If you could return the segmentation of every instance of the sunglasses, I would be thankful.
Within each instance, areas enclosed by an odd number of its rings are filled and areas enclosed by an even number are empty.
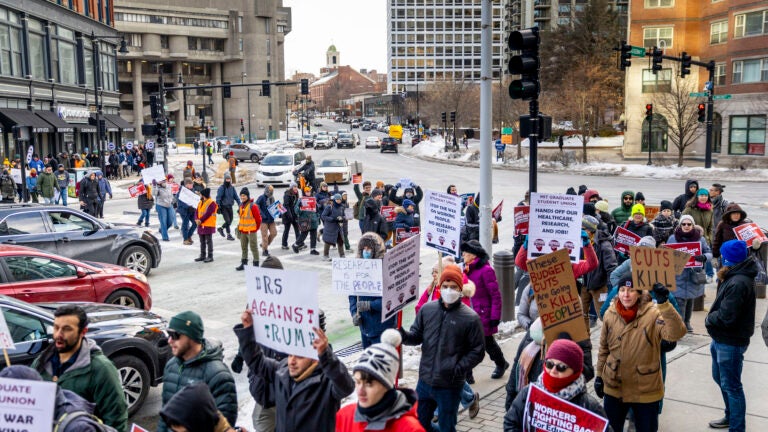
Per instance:
[[[631,197],[624,197],[623,199],[624,201],[633,200],[633,198]]]
[[[167,333],[169,337],[173,340],[179,340],[181,336],[181,334],[175,331],[171,330],[167,330]]]
[[[691,226],[694,224],[688,223],[682,223],[679,225],[684,226]]]
[[[558,372],[563,373],[570,368],[568,365],[561,363],[557,363],[557,365],[554,361],[550,360],[546,360],[545,363],[545,367],[547,370],[556,369]]]

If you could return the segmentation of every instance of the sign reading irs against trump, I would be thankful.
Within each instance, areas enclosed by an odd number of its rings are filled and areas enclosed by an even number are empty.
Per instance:
[[[312,345],[315,336],[314,327],[319,327],[318,280],[315,272],[290,271],[246,266],[246,285],[248,300],[247,306],[252,312],[254,329],[256,342],[285,353],[316,359],[318,354]]]
[[[428,190],[425,194],[425,211],[421,214],[425,221],[422,227],[421,237],[423,237],[425,246],[453,256],[459,256],[460,241],[461,197],[449,194]]]
[[[571,261],[578,261],[582,244],[581,237],[581,223],[583,207],[583,198],[577,195],[534,193],[530,194],[530,206],[528,240],[528,259],[533,259],[561,249],[567,249]]]
[[[523,430],[539,432],[605,432],[608,426],[608,420],[596,414],[577,405],[549,393],[535,385],[530,385],[525,406]]]

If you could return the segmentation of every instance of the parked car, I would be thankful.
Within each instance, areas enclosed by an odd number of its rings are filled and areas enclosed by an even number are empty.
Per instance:
[[[322,125],[322,124],[319,120],[315,120],[313,124],[313,126],[317,127],[321,127]]]
[[[398,154],[398,145],[399,143],[397,139],[390,137],[385,137],[381,140],[380,151],[382,154],[386,151],[392,151]]]
[[[248,160],[257,164],[266,154],[263,148],[259,148],[256,144],[244,143],[235,143],[224,147],[222,150],[222,156],[225,160],[229,158],[229,153],[232,152],[237,160],[241,162]]]
[[[116,264],[147,275],[161,262],[161,248],[158,240],[151,230],[125,224],[105,223],[81,211],[62,206],[45,206],[41,204],[11,204],[0,206],[0,244],[19,245],[33,247],[81,261],[92,261]]]
[[[361,126],[362,131],[370,131],[371,129],[371,124],[369,123],[364,123],[362,127]]]
[[[329,149],[333,147],[333,143],[328,135],[317,135],[319,136],[315,139],[314,146],[315,149]]]
[[[316,177],[323,178],[328,174],[341,174],[341,181],[336,183],[349,183],[352,177],[351,168],[349,162],[344,158],[324,158],[316,167]]]
[[[302,138],[303,142],[305,148],[309,148],[314,146],[315,136],[316,135],[310,134],[304,134]]]
[[[118,370],[127,404],[129,416],[134,414],[142,407],[151,387],[162,384],[164,368],[172,353],[167,341],[166,321],[159,316],[151,312],[124,306],[94,303],[75,303],[84,308],[89,320],[87,337],[97,343],[105,354],[114,364]],[[62,303],[46,303],[32,304],[0,294],[0,306],[15,346],[6,350],[11,364],[31,365],[35,358],[53,342],[53,313]],[[0,370],[6,363],[0,362]]]
[[[355,146],[353,137],[351,133],[339,133],[336,142],[336,147],[340,149],[345,147],[350,148],[354,148]]]
[[[303,151],[294,149],[287,149],[285,150],[280,150],[270,153],[265,156],[257,170],[256,177],[256,182],[258,186],[268,184],[288,186],[294,179],[293,171],[301,165],[307,157]]]
[[[368,138],[367,136],[365,143],[365,147],[366,149],[371,148],[379,148],[381,144],[381,140],[376,136],[369,136]]]

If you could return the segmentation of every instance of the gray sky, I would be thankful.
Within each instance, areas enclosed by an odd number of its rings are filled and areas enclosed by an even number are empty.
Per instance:
[[[319,74],[319,69],[326,64],[325,53],[330,45],[334,44],[340,53],[340,65],[348,65],[358,70],[364,68],[369,70],[374,69],[383,73],[387,71],[386,62],[387,54],[386,49],[386,0],[283,0],[283,5],[292,9],[292,31],[285,37],[285,62],[286,78],[290,78],[295,71]]]

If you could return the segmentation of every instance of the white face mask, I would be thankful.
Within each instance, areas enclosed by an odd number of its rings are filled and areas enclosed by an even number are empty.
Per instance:
[[[461,298],[461,292],[456,290],[450,289],[441,289],[441,297],[444,302],[449,305],[453,304]]]

